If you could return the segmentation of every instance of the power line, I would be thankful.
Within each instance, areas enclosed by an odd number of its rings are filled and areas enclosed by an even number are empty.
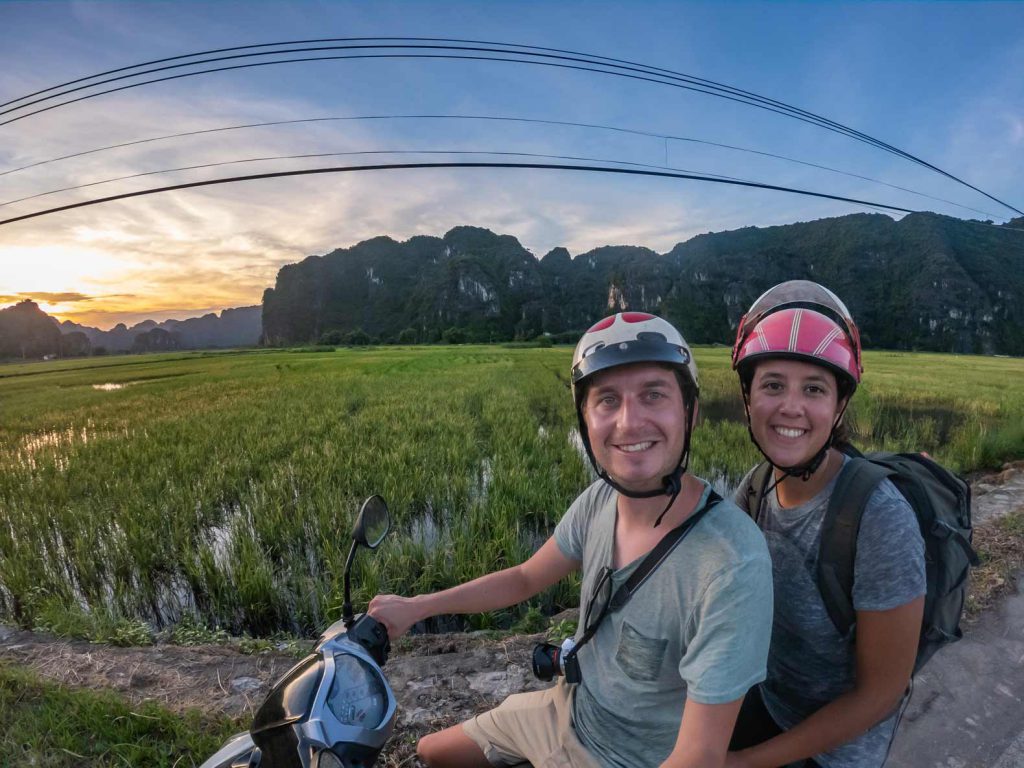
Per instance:
[[[124,142],[69,154],[34,162],[0,172],[0,177],[43,165],[105,151],[178,138],[244,129],[319,122],[418,119],[432,119],[498,121],[585,128],[615,132],[653,138],[699,144],[772,158],[863,180],[995,218],[999,215],[878,179],[816,163],[769,152],[691,137],[592,123],[535,118],[458,114],[408,114],[396,115],[335,116],[273,121],[243,124],[190,131]],[[3,204],[8,204],[30,198],[21,198]]]
[[[215,162],[148,171],[100,180],[51,190],[15,199],[0,202],[0,207],[6,206],[58,193],[77,190],[110,183],[161,174],[218,167],[256,162],[348,156],[373,155],[482,155],[525,157],[591,162],[610,163],[635,167],[684,172],[692,172],[685,169],[612,159],[552,154],[511,151],[469,150],[363,150],[322,153],[313,153],[257,157]],[[711,173],[705,173],[701,175],[721,179],[741,180],[734,177]]]
[[[742,103],[784,115],[834,131],[919,164],[965,186],[1018,213],[1024,212],[944,170],[893,146],[861,132],[815,114],[775,100],[708,80],[645,65],[628,62],[628,66],[609,58],[569,52],[564,55],[532,52],[536,50],[561,50],[518,46],[528,50],[510,51],[504,49],[514,46],[501,43],[483,43],[479,45],[503,45],[503,49],[449,45],[362,45],[329,46],[238,54],[159,67],[76,87],[0,112],[1,115],[82,89],[165,70],[232,59],[300,52],[362,48],[440,49],[464,51],[468,54],[366,54],[308,57],[275,60],[212,68],[157,78],[114,88],[60,102],[0,123],[4,125],[62,106],[98,96],[139,86],[207,73],[286,63],[349,59],[423,58],[459,60],[479,60],[547,66],[612,75],[686,89]],[[605,69],[547,61],[537,61],[537,57],[579,62],[610,68]],[[505,56],[479,56],[480,52],[500,53]],[[507,58],[508,55],[534,57],[529,59]],[[374,39],[406,40],[412,38],[369,38]],[[139,65],[117,71],[145,66]],[[642,72],[645,76],[628,72]],[[80,78],[77,82],[92,78]]]
[[[744,180],[718,178],[709,176],[665,171],[627,168],[545,163],[455,162],[428,162],[424,163],[403,163],[331,167],[272,172],[184,183],[125,193],[51,208],[0,220],[0,226],[64,211],[126,199],[185,189],[264,179],[320,174],[405,169],[474,168],[535,169],[592,172],[689,180],[717,183],[783,192],[881,208],[904,213],[913,213],[912,209],[825,193]]]
[[[644,68],[627,67],[579,58],[488,48],[442,45],[346,45],[311,47],[217,57],[159,67],[119,76],[68,89],[0,112],[0,116],[82,90],[123,80],[164,71],[236,59],[292,53],[320,52],[332,50],[373,49],[385,48],[451,50],[466,52],[462,54],[361,54],[294,58],[204,69],[140,82],[105,90],[68,100],[24,114],[0,123],[4,125],[47,111],[91,98],[140,86],[208,73],[287,63],[356,59],[417,58],[488,61],[539,65],[613,75],[691,90],[758,107],[832,130],[897,154],[905,154],[871,137],[811,113],[802,116],[803,111],[784,105],[772,105],[772,101],[756,95],[730,95],[731,91],[712,86],[683,85],[679,83],[692,83],[692,78],[660,74]],[[559,59],[611,68],[600,69],[548,61],[540,61],[535,58]],[[531,57],[526,59],[507,58],[511,55]],[[502,56],[476,55],[483,53],[498,53]],[[645,77],[627,72],[643,73]]]
[[[564,49],[514,43],[461,39],[422,37],[355,37],[351,38],[331,38],[276,42],[214,49],[159,59],[110,70],[74,80],[1,104],[0,107],[55,89],[116,73],[162,63],[212,54],[289,45],[311,45],[315,43],[340,42],[399,41],[500,46],[504,49],[519,49],[506,52],[530,55],[535,51],[543,51],[569,55],[575,59],[626,66],[648,72],[657,73],[687,82],[709,86],[717,90],[742,96],[766,104],[771,104],[791,112],[799,114],[876,142],[874,138],[817,114],[759,94],[715,81],[633,61]],[[262,51],[249,55],[274,55],[288,51]],[[188,66],[203,62],[199,61],[179,65]],[[312,47],[299,50],[318,50]],[[124,76],[132,77],[146,72]]]

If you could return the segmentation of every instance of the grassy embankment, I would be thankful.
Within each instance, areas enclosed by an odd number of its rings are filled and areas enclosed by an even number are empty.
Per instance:
[[[114,693],[67,689],[40,681],[26,672],[0,665],[0,766],[42,766],[46,768],[123,768],[127,766],[145,766],[149,768],[184,768],[200,764],[204,758],[214,752],[229,735],[245,728],[241,724],[222,719],[208,718],[194,712],[181,717],[152,704],[132,708]]]

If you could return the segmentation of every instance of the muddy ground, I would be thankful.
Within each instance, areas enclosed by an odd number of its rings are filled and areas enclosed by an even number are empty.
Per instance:
[[[228,644],[185,647],[170,645],[130,648],[111,647],[0,627],[0,661],[30,668],[42,678],[77,687],[114,689],[135,703],[151,699],[175,711],[187,708],[212,709],[234,717],[247,718],[262,700],[275,679],[296,662],[295,656],[279,651],[247,656]],[[399,722],[382,764],[414,766],[413,745],[419,734],[456,722],[494,705],[511,693],[543,687],[530,672],[530,656],[533,646],[543,635],[505,637],[499,640],[479,633],[405,637],[397,645],[386,670],[400,704]],[[972,582],[975,610],[983,610],[1008,588],[1007,569],[1020,568],[1024,560],[1023,542],[1009,538],[997,526],[998,517],[1024,508],[1024,461],[1005,466],[1003,472],[974,478],[976,545],[1000,552],[1001,569],[981,570]]]

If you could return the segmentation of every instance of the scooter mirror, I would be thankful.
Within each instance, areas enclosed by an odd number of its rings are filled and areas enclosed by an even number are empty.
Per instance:
[[[376,548],[383,540],[390,529],[390,516],[385,500],[379,495],[373,495],[365,500],[356,521],[353,532],[353,537],[355,541],[371,549]]]

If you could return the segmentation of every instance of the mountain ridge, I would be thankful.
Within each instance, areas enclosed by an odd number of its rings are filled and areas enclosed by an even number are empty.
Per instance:
[[[573,256],[565,247],[555,247],[538,259],[513,236],[467,225],[454,227],[442,236],[416,235],[402,242],[384,234],[282,267],[260,305],[229,309],[186,320],[148,321],[105,331],[47,317],[31,300],[0,311],[0,357],[88,354],[100,346],[109,352],[233,346],[329,343],[473,341],[493,342],[544,337],[570,342],[598,318],[615,311],[638,310],[661,314],[678,325],[691,343],[731,344],[740,316],[758,295],[775,283],[794,278],[814,279],[835,291],[851,309],[867,347],[974,353],[1024,355],[1024,216],[1001,226],[926,213],[911,214],[897,221],[884,214],[863,213],[792,224],[703,233],[677,244],[663,254],[637,245],[604,245]]]
[[[160,322],[148,319],[128,327],[122,322],[107,331],[66,320],[58,323],[62,333],[66,335],[73,332],[84,333],[93,347],[102,346],[109,352],[127,351],[133,348],[136,338],[141,334],[151,332],[155,329],[178,335],[178,349],[192,349],[218,347],[253,346],[259,343],[261,332],[260,314],[262,310],[260,304],[246,307],[229,308],[182,320],[171,319]]]
[[[775,283],[794,278],[814,279],[833,289],[849,306],[869,347],[1024,355],[1024,238],[1016,229],[925,213],[911,214],[898,221],[884,214],[863,213],[792,224],[699,234],[661,254],[641,246],[601,246],[572,257],[566,248],[554,248],[538,259],[514,238],[477,227],[455,227],[440,238],[422,235],[400,242],[388,237],[373,238],[283,267],[263,300],[263,342],[272,345],[339,340],[353,334],[395,340],[437,341],[453,332],[471,342],[534,338],[540,334],[571,337],[605,314],[630,308],[661,314],[678,324],[692,343],[731,343],[740,316],[758,295]]]

